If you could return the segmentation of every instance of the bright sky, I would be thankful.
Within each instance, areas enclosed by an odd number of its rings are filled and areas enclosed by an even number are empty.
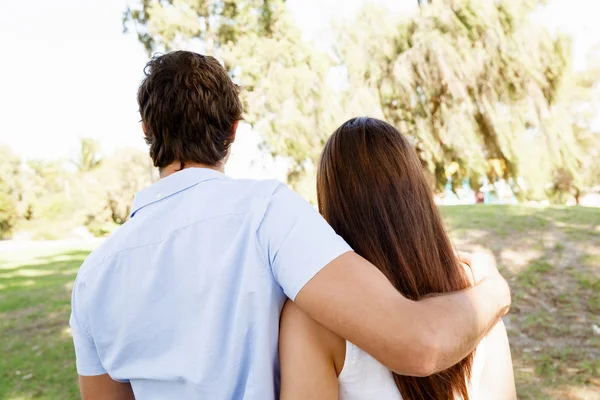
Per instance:
[[[0,0],[0,46],[3,55],[0,65],[0,141],[6,142],[18,153],[27,157],[55,158],[72,154],[80,136],[97,137],[105,147],[130,146],[142,147],[144,143],[139,133],[139,118],[135,96],[147,56],[133,35],[122,35],[121,14],[126,4],[124,0],[62,0],[58,1],[30,0],[26,1]]]
[[[98,138],[106,150],[131,146],[146,149],[141,136],[135,95],[147,57],[145,52],[134,36],[122,34],[121,15],[128,0],[16,0],[0,0],[0,46],[2,53],[0,60],[0,142],[4,142],[20,155],[29,158],[58,158],[75,154],[79,137],[88,136]],[[575,54],[580,61],[592,44],[600,42],[600,26],[595,20],[600,13],[600,2],[588,0],[551,0],[551,6],[542,16],[543,20],[575,34]],[[345,0],[343,9],[338,0],[289,0],[289,5],[298,23],[308,37],[315,38],[325,32],[331,18],[352,15],[364,0]],[[417,4],[417,0],[381,0],[398,11],[410,10]],[[261,154],[254,150],[244,156],[249,160]],[[257,137],[249,137],[249,142],[257,142]]]

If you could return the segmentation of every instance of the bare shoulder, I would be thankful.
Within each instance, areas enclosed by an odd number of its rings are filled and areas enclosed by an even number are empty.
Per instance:
[[[285,347],[293,347],[297,348],[299,345],[310,346],[312,351],[317,351],[325,357],[331,357],[335,365],[337,374],[340,373],[344,363],[345,355],[346,343],[344,339],[327,329],[314,320],[292,301],[288,300],[283,308],[280,321],[280,352],[286,352]]]

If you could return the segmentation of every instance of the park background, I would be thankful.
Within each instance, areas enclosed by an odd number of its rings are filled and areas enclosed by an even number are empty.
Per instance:
[[[360,114],[386,119],[408,136],[417,150],[455,244],[462,249],[492,252],[513,289],[514,305],[505,320],[510,335],[519,399],[600,399],[600,151],[600,3],[584,0],[346,0],[106,0],[18,1],[0,0],[0,209],[0,379],[0,399],[77,399],[76,375],[68,321],[70,292],[77,269],[92,249],[127,219],[133,194],[157,179],[142,136],[135,95],[149,55],[172,49],[188,49],[216,56],[243,90],[245,114],[226,173],[237,178],[275,178],[286,182],[314,204],[315,200],[315,164],[326,139],[341,122]]]

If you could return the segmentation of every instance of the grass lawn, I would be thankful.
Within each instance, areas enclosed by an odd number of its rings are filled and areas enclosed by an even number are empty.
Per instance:
[[[68,323],[70,308],[70,294],[75,276],[78,269],[90,250],[85,248],[69,248],[63,247],[2,253],[0,259],[0,346],[2,353],[0,360],[0,399],[15,400],[34,398],[47,399],[76,399],[78,395],[74,361],[74,353]]]
[[[600,325],[600,208],[540,208],[521,206],[467,206],[442,208],[454,243],[462,249],[491,251],[495,256],[500,269],[511,285],[513,296],[511,312],[505,319],[511,345],[519,399],[570,399],[593,400],[600,399],[600,335],[594,333],[593,325]]]
[[[510,282],[513,290],[513,305],[511,313],[505,320],[509,332],[520,399],[600,399],[600,335],[593,334],[593,325],[600,325],[600,210],[589,208],[538,208],[522,206],[456,206],[442,209],[455,244],[462,249],[491,251],[496,257],[501,269]],[[72,283],[77,270],[90,248],[57,246],[53,248],[1,252],[0,257],[0,391],[0,399],[11,400],[34,398],[43,399],[76,399],[77,392],[74,356],[68,324]]]

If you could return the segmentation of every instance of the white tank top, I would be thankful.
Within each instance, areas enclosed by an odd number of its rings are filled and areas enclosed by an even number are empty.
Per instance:
[[[344,365],[338,377],[339,387],[339,400],[402,400],[399,390],[394,381],[392,372],[367,353],[350,342],[346,342],[346,355]],[[471,400],[478,400],[475,396],[478,392],[477,389],[481,376],[485,362],[485,338],[476,349],[472,372],[471,385],[469,389]]]

